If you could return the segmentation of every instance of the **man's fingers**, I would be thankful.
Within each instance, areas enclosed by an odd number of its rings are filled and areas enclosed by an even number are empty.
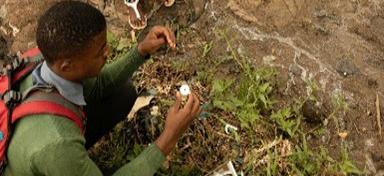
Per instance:
[[[186,113],[190,114],[192,111],[194,100],[195,99],[194,96],[196,96],[192,93],[191,93],[188,98],[188,100],[183,109]]]
[[[181,105],[182,99],[182,98],[179,92],[177,92],[176,95],[176,100],[174,104],[171,109],[171,110],[175,111],[179,110]]]
[[[169,30],[166,28],[164,28],[163,31],[163,35],[164,35],[166,39],[168,44],[169,44],[170,47],[174,49],[176,46],[175,42],[174,41],[171,36],[172,35],[170,31],[171,30]]]
[[[165,38],[167,42],[171,48],[175,48],[176,47],[175,40],[173,32],[167,28],[163,27],[155,27],[154,30],[154,34],[158,37],[156,38],[160,38],[165,37]]]
[[[195,98],[194,101],[193,105],[192,112],[193,115],[197,115],[200,108],[200,101],[197,96],[193,97]]]
[[[174,33],[171,29],[167,28],[168,30],[169,37],[171,41],[172,42],[168,42],[173,44],[172,45],[171,48],[175,49],[176,47],[176,38]]]

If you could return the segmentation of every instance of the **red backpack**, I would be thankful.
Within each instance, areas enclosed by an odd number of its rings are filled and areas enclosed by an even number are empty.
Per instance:
[[[67,118],[75,123],[81,130],[84,134],[85,119],[85,115],[82,110],[68,101],[55,91],[40,91],[40,88],[34,89],[33,87],[22,93],[17,90],[15,90],[17,85],[29,75],[40,62],[41,61],[31,61],[42,55],[37,47],[24,53],[22,57],[14,59],[10,66],[13,68],[6,69],[6,73],[0,76],[0,156],[0,173],[4,173],[5,167],[7,163],[6,152],[7,154],[7,148],[11,139],[13,130],[13,124],[19,119],[30,115],[49,114]]]

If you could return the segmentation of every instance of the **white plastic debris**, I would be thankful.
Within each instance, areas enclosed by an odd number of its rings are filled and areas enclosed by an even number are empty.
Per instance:
[[[225,171],[223,167],[220,171],[216,172],[214,172],[213,176],[229,176],[227,175],[233,176],[237,176],[237,173],[233,165],[232,161],[229,161],[226,166]]]
[[[130,119],[134,118],[134,117],[138,111],[144,107],[148,106],[149,105],[151,101],[154,97],[153,95],[148,95],[150,96],[139,96],[136,100],[133,107],[132,108],[129,114],[128,115],[128,119]]]
[[[133,9],[136,16],[136,19],[137,17],[140,21],[142,17],[141,16],[139,11],[137,7],[139,2],[139,0],[135,0],[132,2],[128,0],[124,0],[124,2],[125,4]]]
[[[185,84],[181,86],[179,90],[182,96],[187,96],[191,93],[190,88],[187,84]]]
[[[226,134],[230,134],[230,130],[237,131],[238,129],[238,128],[230,124],[226,124],[225,127],[225,132]]]
[[[15,37],[20,31],[20,29],[10,23],[9,22],[9,26],[12,30],[12,35]]]
[[[150,111],[150,114],[153,116],[160,116],[161,114],[158,106],[153,106]]]
[[[175,0],[169,0],[165,1],[164,5],[167,7],[168,7],[172,6],[175,2]]]

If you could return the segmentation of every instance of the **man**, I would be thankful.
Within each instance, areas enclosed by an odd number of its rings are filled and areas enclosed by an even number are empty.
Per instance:
[[[142,42],[137,45],[134,49],[111,64],[105,65],[108,49],[106,38],[106,22],[104,16],[96,9],[91,6],[81,2],[71,1],[65,1],[52,6],[39,20],[36,37],[38,46],[41,51],[45,61],[34,70],[20,85],[20,92],[34,86],[52,86],[71,106],[84,107],[87,117],[85,136],[75,123],[68,119],[50,114],[31,115],[16,122],[13,135],[7,152],[8,164],[4,175],[64,175],[68,176],[81,175],[103,175],[96,165],[87,155],[87,150],[117,123],[125,118],[136,97],[135,92],[128,80],[135,70],[149,58],[149,54],[156,52],[163,44],[175,49],[175,35],[166,27],[154,27]],[[181,95],[177,93],[175,103],[170,109],[166,119],[164,130],[157,140],[147,148],[134,160],[120,168],[114,175],[153,175],[176,144],[178,139],[188,127],[192,121],[201,111],[198,98],[192,92],[185,106],[181,107]]]

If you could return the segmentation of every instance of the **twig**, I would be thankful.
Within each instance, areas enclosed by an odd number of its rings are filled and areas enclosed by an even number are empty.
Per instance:
[[[236,139],[231,136],[224,134],[220,132],[214,131],[217,135],[228,138],[229,139],[237,141],[236,140]]]
[[[377,92],[376,94],[376,103],[377,117],[377,121],[379,132],[380,137],[382,134],[381,119],[380,104],[379,96]]]
[[[353,122],[355,128],[359,135],[361,135],[362,134],[358,128],[355,122]]]
[[[317,126],[311,129],[307,132],[304,133],[305,135],[315,133],[313,132],[321,128],[323,126],[321,125],[317,125]]]
[[[283,0],[284,3],[288,11],[293,18],[294,16],[289,6],[286,1],[287,0]]]
[[[260,166],[261,165],[265,164],[270,160],[270,156],[268,155],[266,155],[256,163],[253,167],[256,168]]]
[[[190,143],[190,139],[188,136],[187,140],[187,144],[183,146],[180,150],[181,151],[183,151],[188,148],[192,146],[191,141]]]
[[[255,154],[257,154],[269,149],[275,146],[281,142],[283,140],[279,139],[275,139],[274,141],[268,144],[261,148],[256,150],[254,153]]]
[[[132,42],[136,43],[137,42],[137,38],[136,35],[135,30],[131,30],[130,35],[131,33]]]

